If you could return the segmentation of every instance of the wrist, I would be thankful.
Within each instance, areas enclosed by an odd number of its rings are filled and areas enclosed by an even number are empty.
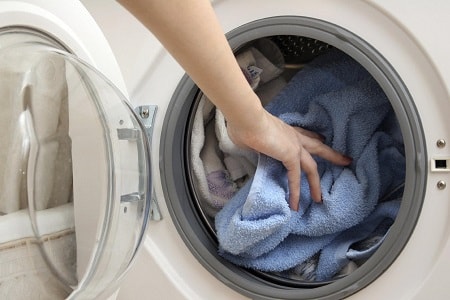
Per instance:
[[[229,101],[224,103],[226,103],[225,107],[219,107],[228,123],[233,125],[236,129],[238,128],[241,130],[249,130],[255,127],[255,125],[263,123],[266,118],[267,111],[265,110],[256,94],[252,90],[245,96],[239,97],[240,101],[233,102]]]

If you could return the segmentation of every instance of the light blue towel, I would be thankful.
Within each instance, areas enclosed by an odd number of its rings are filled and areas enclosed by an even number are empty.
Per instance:
[[[281,93],[267,106],[268,110],[288,123],[320,133],[331,147],[353,158],[352,166],[343,168],[316,157],[321,181],[323,204],[312,202],[306,177],[302,175],[300,210],[296,212],[289,210],[286,171],[281,163],[265,155],[260,155],[255,175],[225,206],[218,214],[215,219],[219,245],[219,253],[236,264],[263,271],[283,271],[297,266],[336,241],[343,243],[338,237],[347,230],[356,226],[369,226],[363,222],[371,222],[370,216],[381,198],[404,181],[405,164],[400,129],[388,100],[376,81],[357,63],[349,57],[337,51],[333,51],[320,57],[296,75]],[[318,263],[322,268],[319,279],[325,281],[335,274],[340,263],[333,264],[327,256],[327,263]],[[346,257],[346,253],[333,253],[337,257]],[[360,233],[357,239],[365,239]]]
[[[397,214],[400,204],[399,200],[395,200],[387,202],[380,203],[365,221],[345,231],[333,240],[333,242],[326,246],[321,251],[319,262],[316,272],[316,280],[320,281],[329,279],[352,259],[355,260],[364,260],[370,257],[373,253],[381,244],[384,240],[384,234],[388,232],[388,228],[383,222],[391,225]],[[365,239],[375,233],[380,226],[382,234],[377,242],[373,245],[364,249],[360,250],[351,249],[351,245],[357,242]]]

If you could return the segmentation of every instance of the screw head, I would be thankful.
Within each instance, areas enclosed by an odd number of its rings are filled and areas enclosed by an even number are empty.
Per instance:
[[[437,140],[436,144],[438,148],[442,148],[446,146],[446,141],[444,139],[441,139]]]
[[[438,180],[437,187],[438,189],[442,190],[446,188],[446,182],[442,180],[440,180],[439,182]]]
[[[150,113],[148,108],[143,108],[140,113],[140,116],[145,119],[148,118]]]

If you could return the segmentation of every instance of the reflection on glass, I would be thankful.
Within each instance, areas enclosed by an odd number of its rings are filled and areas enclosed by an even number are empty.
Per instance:
[[[32,31],[21,29],[0,31],[0,135],[2,140],[0,146],[0,298],[49,298],[54,299],[77,298],[94,298],[117,281],[128,267],[142,238],[148,214],[149,167],[146,140],[140,125],[122,95],[101,75],[66,52],[55,42],[49,42],[48,38]]]
[[[61,58],[38,52],[31,54],[27,51],[12,48],[3,50],[0,56],[0,93],[2,109],[0,118],[3,122],[1,131],[2,143],[0,149],[0,211],[3,216],[0,222],[3,238],[0,255],[2,265],[11,267],[10,280],[1,280],[9,288],[1,288],[8,298],[19,293],[27,293],[32,297],[36,290],[48,296],[66,297],[70,292],[70,286],[77,285],[76,268],[76,243],[73,210],[71,142],[69,135],[68,104],[68,90],[65,78],[65,61]],[[43,287],[44,283],[51,287],[47,292]],[[17,261],[22,261],[18,266]]]

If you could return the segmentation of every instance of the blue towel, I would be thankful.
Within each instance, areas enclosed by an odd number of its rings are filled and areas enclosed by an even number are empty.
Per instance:
[[[316,272],[316,280],[320,281],[329,279],[337,272],[345,266],[351,259],[356,260],[366,259],[372,255],[374,251],[379,247],[384,240],[385,235],[389,227],[382,226],[381,234],[379,239],[374,245],[360,250],[351,249],[351,245],[368,237],[377,232],[377,228],[384,222],[395,220],[400,204],[399,200],[393,200],[388,202],[380,203],[364,222],[345,231],[333,240],[333,242],[326,246],[321,251],[318,266]]]
[[[333,148],[353,158],[352,164],[347,167],[336,166],[320,158],[316,158],[324,203],[318,204],[312,201],[306,176],[302,175],[300,211],[296,212],[289,209],[286,170],[280,162],[260,154],[255,175],[225,206],[217,215],[215,219],[220,254],[234,263],[251,269],[280,272],[297,266],[327,247],[332,250],[336,246],[363,239],[370,234],[359,234],[357,228],[373,228],[371,215],[379,204],[379,199],[404,182],[405,160],[400,130],[391,106],[381,88],[362,66],[346,55],[336,50],[322,56],[300,71],[266,108],[289,124],[302,127],[319,133],[325,137],[325,142]],[[323,281],[331,278],[342,264],[333,260],[332,256],[346,259],[346,253],[334,253],[323,258],[318,278]],[[357,233],[357,240],[353,236],[342,242],[342,235],[350,228]]]

